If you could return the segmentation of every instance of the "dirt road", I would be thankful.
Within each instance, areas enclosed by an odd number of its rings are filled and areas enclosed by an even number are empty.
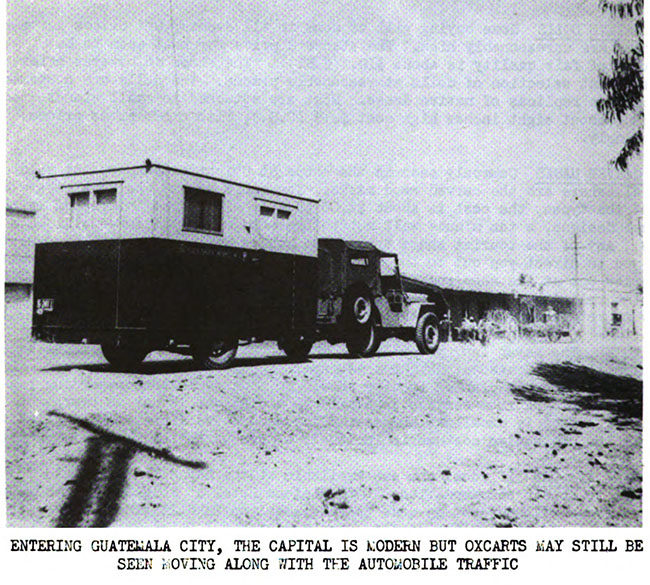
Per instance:
[[[443,344],[436,356],[419,356],[414,345],[395,341],[383,344],[377,358],[349,360],[342,347],[317,344],[307,363],[289,363],[272,343],[243,348],[233,368],[222,372],[198,371],[189,360],[163,353],[152,354],[137,373],[113,372],[96,347],[37,344],[15,335],[7,341],[6,422],[7,512],[11,526],[512,526],[641,526],[641,352],[631,341],[600,345],[496,342],[490,345]]]

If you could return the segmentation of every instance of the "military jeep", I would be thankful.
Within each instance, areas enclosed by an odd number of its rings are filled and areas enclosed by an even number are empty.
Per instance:
[[[411,283],[419,283],[422,292],[406,292],[400,271],[397,254],[381,251],[371,243],[338,239],[320,239],[318,247],[319,275],[319,286],[317,326],[320,336],[332,344],[344,342],[351,355],[364,357],[374,355],[383,340],[393,337],[408,341],[414,341],[422,354],[434,354],[440,344],[440,332],[439,323],[448,308],[440,290],[434,286],[407,279]]]

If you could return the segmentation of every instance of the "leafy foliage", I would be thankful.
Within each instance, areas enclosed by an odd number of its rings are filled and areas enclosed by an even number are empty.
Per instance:
[[[618,155],[612,163],[620,170],[626,170],[631,156],[640,153],[643,143],[643,71],[644,41],[643,0],[635,0],[614,2],[607,0],[600,0],[599,5],[602,11],[620,19],[633,18],[637,40],[636,45],[626,51],[619,42],[614,45],[611,61],[611,74],[599,72],[599,81],[604,97],[597,101],[597,109],[609,123],[621,122],[627,114],[635,114],[639,121],[639,126],[632,136],[627,139]]]

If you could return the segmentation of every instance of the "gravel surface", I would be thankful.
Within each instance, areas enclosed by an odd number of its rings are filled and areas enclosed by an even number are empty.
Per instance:
[[[6,468],[8,525],[15,526],[641,526],[641,351],[635,341],[617,340],[597,344],[496,341],[488,345],[445,343],[434,356],[418,355],[414,343],[385,342],[374,359],[349,359],[342,346],[316,345],[306,363],[291,363],[270,343],[241,348],[233,368],[218,372],[197,370],[191,360],[162,352],[152,353],[137,372],[116,372],[106,364],[98,347],[35,343],[27,340],[21,320],[10,314],[6,336]]]

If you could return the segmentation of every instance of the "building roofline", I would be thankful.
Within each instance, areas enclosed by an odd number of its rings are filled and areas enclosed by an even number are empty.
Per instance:
[[[462,278],[434,276],[430,276],[424,281],[434,283],[444,291],[450,291],[462,293],[475,293],[521,297],[532,297],[550,299],[554,299],[575,300],[576,296],[568,294],[549,294],[537,289],[532,290],[519,288],[517,285],[510,285],[497,281],[486,281],[476,280],[469,278]]]
[[[37,212],[33,209],[24,208],[14,205],[7,205],[6,207],[6,211],[9,212],[14,212],[24,214],[24,215],[35,216]]]
[[[592,283],[600,285],[611,285],[618,288],[618,292],[631,293],[639,292],[636,286],[632,286],[623,283],[605,279],[586,278],[582,277],[577,279],[574,278],[570,279],[549,281],[545,282],[540,285],[540,290],[543,290],[546,285],[569,284],[576,284],[580,282],[587,283]]]
[[[579,279],[573,278],[556,280],[546,281],[540,284],[542,287],[549,284],[553,284],[574,283],[577,281],[602,283],[602,282],[624,286],[620,282],[604,279],[580,277]]]
[[[129,170],[146,169],[154,165],[149,165],[149,167],[146,165],[141,165],[121,167],[117,167],[95,170],[64,173],[58,173],[46,175],[40,174],[38,170],[34,173],[38,179],[45,179],[65,177],[86,175],[99,174],[109,172]]]
[[[320,203],[320,199],[316,199],[299,196],[286,193],[245,183],[233,181],[201,173],[185,170],[170,166],[153,163],[147,158],[145,164],[140,165],[110,168],[105,169],[81,172],[63,173],[46,175],[42,175],[36,170],[36,177],[39,179],[45,179],[96,174],[109,172],[131,170],[145,169],[148,173],[152,167],[173,172],[181,173],[196,177],[214,180],[231,185],[255,189],[262,192],[279,195],[290,198],[315,203]]]

